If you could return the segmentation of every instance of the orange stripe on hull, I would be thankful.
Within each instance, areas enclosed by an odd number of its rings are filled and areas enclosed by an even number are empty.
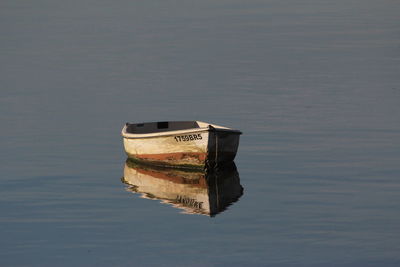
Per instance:
[[[197,167],[204,166],[207,154],[203,152],[180,152],[176,153],[172,153],[154,154],[149,154],[129,155],[134,158],[143,161],[147,161],[150,163],[154,163],[162,165],[172,165],[177,166],[181,165],[186,166],[193,166]]]

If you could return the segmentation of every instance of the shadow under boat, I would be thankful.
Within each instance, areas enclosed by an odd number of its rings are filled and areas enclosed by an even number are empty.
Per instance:
[[[124,177],[120,179],[128,186],[127,190],[135,193],[139,193],[144,198],[160,200],[163,203],[170,204],[176,208],[182,209],[183,213],[192,214],[200,214],[207,215],[212,217],[219,213],[223,212],[228,206],[237,201],[243,195],[243,188],[240,183],[239,174],[234,162],[221,166],[217,170],[205,171],[192,171],[143,165],[133,161],[127,158],[124,169]]]

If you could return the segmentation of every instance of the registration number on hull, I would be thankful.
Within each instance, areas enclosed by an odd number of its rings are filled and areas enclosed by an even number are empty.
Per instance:
[[[188,135],[174,136],[175,141],[178,142],[184,142],[198,140],[202,140],[202,135],[200,134],[190,134]]]

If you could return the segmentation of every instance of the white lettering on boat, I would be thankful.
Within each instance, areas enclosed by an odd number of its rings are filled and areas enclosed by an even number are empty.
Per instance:
[[[191,134],[187,135],[175,136],[174,138],[176,142],[184,142],[198,140],[202,140],[202,135],[200,134]]]

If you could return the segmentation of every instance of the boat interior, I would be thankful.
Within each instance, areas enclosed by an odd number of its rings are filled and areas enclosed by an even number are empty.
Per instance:
[[[127,133],[138,134],[154,133],[161,132],[181,130],[206,127],[210,124],[198,121],[164,121],[162,122],[155,122],[137,123],[133,124],[127,123],[126,131]]]

